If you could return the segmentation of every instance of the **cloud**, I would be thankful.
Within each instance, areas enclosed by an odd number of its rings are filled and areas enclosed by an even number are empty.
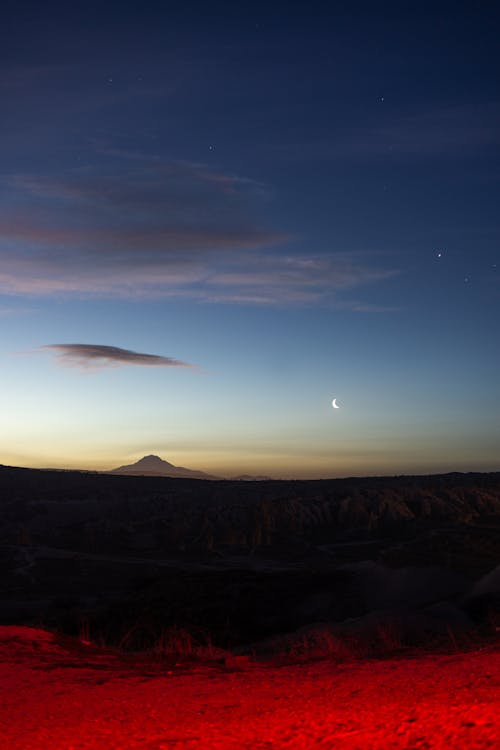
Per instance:
[[[28,314],[32,314],[37,311],[33,308],[27,307],[0,307],[0,317],[7,316],[14,316]]]
[[[194,367],[190,364],[168,357],[137,352],[112,346],[80,344],[52,344],[39,347],[40,350],[47,350],[53,352],[61,364],[84,369],[98,369],[128,365],[134,365],[154,367]]]
[[[339,254],[332,257],[271,256],[262,254],[246,259],[244,271],[236,268],[213,274],[206,282],[206,299],[213,302],[230,301],[242,303],[275,305],[288,304],[333,304],[345,307],[348,303],[337,298],[339,294],[359,286],[392,278],[399,272],[389,269],[372,269],[361,264],[354,254]]]
[[[451,106],[405,116],[393,121],[388,121],[385,126],[374,129],[366,143],[366,149],[375,155],[390,153],[413,156],[442,156],[497,146],[500,142],[500,104],[494,103],[489,106],[475,107]]]
[[[234,176],[214,173],[199,165],[186,163],[148,164],[107,173],[83,170],[55,180],[33,175],[15,175],[3,183],[6,199],[0,212],[0,290],[7,293],[36,294],[68,293],[126,295],[148,293],[186,296],[191,285],[198,284],[229,257],[278,245],[290,238],[263,225],[256,218],[255,204],[261,200],[255,183]]]
[[[80,169],[56,178],[25,174],[12,175],[0,181],[6,199],[0,202],[0,293],[23,295],[166,297],[217,303],[252,304],[331,304],[341,292],[395,276],[394,269],[369,268],[359,256],[340,254],[319,255],[289,252],[295,238],[268,227],[259,217],[263,202],[270,200],[264,186],[249,179],[190,162],[122,161],[108,170]]]
[[[339,127],[333,139],[326,141],[317,139],[313,142],[280,146],[276,148],[296,155],[300,160],[314,158],[341,160],[361,160],[387,158],[401,159],[430,158],[434,159],[497,149],[500,142],[500,102],[493,102],[475,106],[464,105],[448,106],[396,115],[383,114],[384,105],[380,104],[380,116],[374,121],[367,120],[363,125],[343,130]]]

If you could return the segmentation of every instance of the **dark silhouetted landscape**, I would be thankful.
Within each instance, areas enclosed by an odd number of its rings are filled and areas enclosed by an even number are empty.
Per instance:
[[[2,601],[0,614],[3,623],[41,624],[76,635],[84,628],[96,640],[135,649],[151,647],[169,628],[180,628],[207,642],[248,652],[267,650],[272,639],[282,644],[311,629],[311,639],[320,626],[349,639],[364,633],[368,639],[387,621],[401,630],[400,638],[410,643],[452,631],[458,634],[477,628],[493,631],[499,623],[500,555],[500,474],[460,474],[297,481],[207,481],[158,477],[0,468],[1,508]]]
[[[297,481],[216,481],[0,467],[2,591],[0,614],[1,675],[8,688],[0,728],[7,747],[20,750],[30,747],[69,748],[142,747],[259,748],[261,736],[270,747],[386,748],[389,738],[395,747],[491,747],[498,737],[495,694],[500,685],[497,648],[500,618],[500,474],[460,474]]]

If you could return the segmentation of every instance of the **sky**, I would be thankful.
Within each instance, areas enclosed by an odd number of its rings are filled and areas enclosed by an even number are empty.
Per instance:
[[[7,465],[107,470],[152,453],[178,465],[226,477],[245,474],[298,478],[500,470],[500,218],[499,211],[500,157],[500,7],[492,2],[169,3],[143,2],[7,2],[3,3],[0,36],[0,415],[0,462]]]

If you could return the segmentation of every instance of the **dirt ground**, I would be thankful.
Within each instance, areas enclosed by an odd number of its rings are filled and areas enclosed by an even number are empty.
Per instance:
[[[181,748],[210,750],[262,750],[272,748],[292,750],[320,748],[378,750],[394,748],[477,749],[500,747],[500,647],[490,647],[468,653],[424,655],[377,661],[336,664],[330,661],[278,667],[248,664],[213,667],[167,667],[133,663],[122,658],[102,655],[90,648],[67,649],[46,632],[24,627],[0,627],[0,741],[4,750],[82,750],[139,748],[146,750]]]

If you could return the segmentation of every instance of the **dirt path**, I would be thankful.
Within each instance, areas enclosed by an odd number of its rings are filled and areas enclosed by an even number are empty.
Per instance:
[[[259,750],[279,748],[290,750],[321,748],[377,750],[396,748],[477,749],[500,747],[500,649],[491,648],[470,653],[338,665],[328,662],[277,668],[249,666],[239,671],[194,669],[189,672],[133,669],[120,661],[101,660],[90,651],[88,656],[66,651],[54,643],[50,635],[24,628],[0,628],[1,683],[0,742],[4,750],[80,750],[140,748],[144,750],[183,748],[206,750]]]

